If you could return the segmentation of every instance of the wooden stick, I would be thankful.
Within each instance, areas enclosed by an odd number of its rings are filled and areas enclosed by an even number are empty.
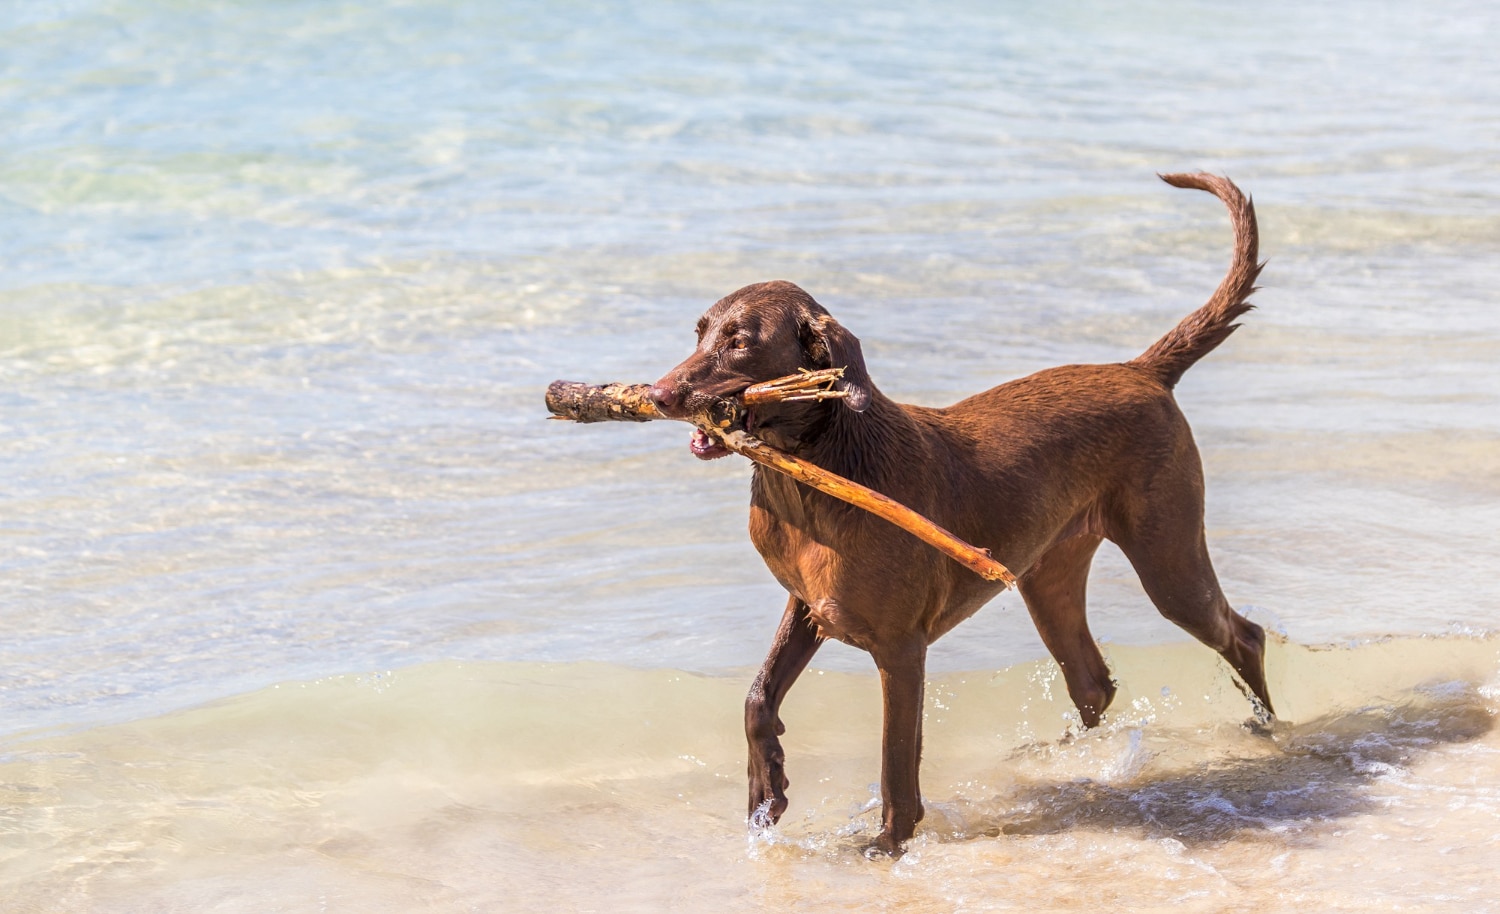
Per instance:
[[[711,427],[704,430],[722,441],[727,448],[757,463],[787,475],[795,480],[878,516],[905,530],[986,579],[1003,582],[1008,587],[1016,585],[1016,578],[1005,566],[993,558],[989,550],[976,547],[900,503],[867,487],[770,446],[741,430],[721,431]]]
[[[907,507],[871,489],[766,444],[734,426],[742,405],[725,400],[710,414],[686,419],[734,452],[819,491],[881,517],[917,537],[988,580],[1014,586],[1017,578],[985,549],[977,548]],[[546,404],[553,418],[588,423],[603,421],[647,421],[664,418],[648,397],[649,385],[613,383],[599,386],[556,380],[547,389]],[[755,391],[752,405],[843,397],[843,393],[829,388],[842,374],[841,368],[823,372],[806,372],[757,385],[746,392]]]
[[[591,423],[603,421],[628,421],[641,422],[664,418],[647,395],[651,385],[614,383],[602,385],[590,385],[580,382],[558,380],[548,386],[545,403],[555,419],[564,419],[582,423]]]
[[[741,401],[746,408],[772,403],[814,401],[846,398],[846,392],[833,389],[832,385],[843,377],[844,368],[832,368],[813,371],[804,370],[796,374],[751,386],[741,396]]]
[[[555,418],[587,423],[606,421],[630,421],[641,422],[663,418],[648,396],[650,385],[614,383],[597,385],[558,380],[548,386],[545,403]],[[799,402],[843,398],[846,394],[830,387],[842,377],[844,368],[804,371],[749,387],[739,398],[739,405],[747,408],[782,402]],[[719,425],[725,420],[722,416],[714,424]]]

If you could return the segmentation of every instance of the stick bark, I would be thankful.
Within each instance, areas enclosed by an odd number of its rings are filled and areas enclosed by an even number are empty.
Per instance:
[[[641,384],[630,385],[616,382],[603,385],[590,385],[580,382],[558,380],[548,386],[545,401],[554,418],[584,423],[607,421],[625,421],[642,422],[663,418],[647,395],[651,385]]]

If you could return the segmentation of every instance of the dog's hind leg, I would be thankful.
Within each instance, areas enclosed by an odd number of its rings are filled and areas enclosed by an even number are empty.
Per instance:
[[[1061,668],[1071,697],[1086,727],[1098,726],[1101,715],[1113,699],[1116,689],[1100,651],[1089,630],[1085,613],[1086,582],[1092,558],[1101,540],[1097,535],[1078,535],[1054,545],[1021,577],[1018,587],[1044,643]]]
[[[1202,485],[1200,476],[1158,488],[1128,522],[1122,536],[1115,539],[1141,579],[1142,585],[1161,614],[1222,655],[1268,712],[1274,713],[1264,674],[1265,630],[1234,612],[1221,590],[1208,553],[1203,524]]]
[[[745,726],[749,750],[748,774],[749,782],[748,814],[752,825],[768,825],[777,822],[789,804],[785,792],[789,782],[784,773],[784,753],[779,738],[785,729],[779,717],[779,708],[786,693],[805,668],[824,640],[810,617],[808,605],[791,596],[768,655],[747,696],[745,707]]]

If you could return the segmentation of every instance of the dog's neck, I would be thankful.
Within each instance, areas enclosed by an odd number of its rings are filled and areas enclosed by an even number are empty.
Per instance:
[[[857,413],[837,400],[803,404],[786,404],[773,412],[769,411],[751,432],[770,444],[829,471],[876,489],[896,464],[909,459],[921,433],[907,411],[872,387],[867,408]]]

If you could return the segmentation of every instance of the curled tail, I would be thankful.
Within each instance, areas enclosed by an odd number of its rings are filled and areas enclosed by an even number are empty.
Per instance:
[[[1174,387],[1186,370],[1224,341],[1238,326],[1234,321],[1254,307],[1246,301],[1256,290],[1255,282],[1264,263],[1257,263],[1258,235],[1253,203],[1227,178],[1205,173],[1160,175],[1161,179],[1176,187],[1201,189],[1212,193],[1225,203],[1229,211],[1234,237],[1234,254],[1228,272],[1208,302],[1185,318],[1138,357],[1126,363],[1154,374],[1169,388]]]

